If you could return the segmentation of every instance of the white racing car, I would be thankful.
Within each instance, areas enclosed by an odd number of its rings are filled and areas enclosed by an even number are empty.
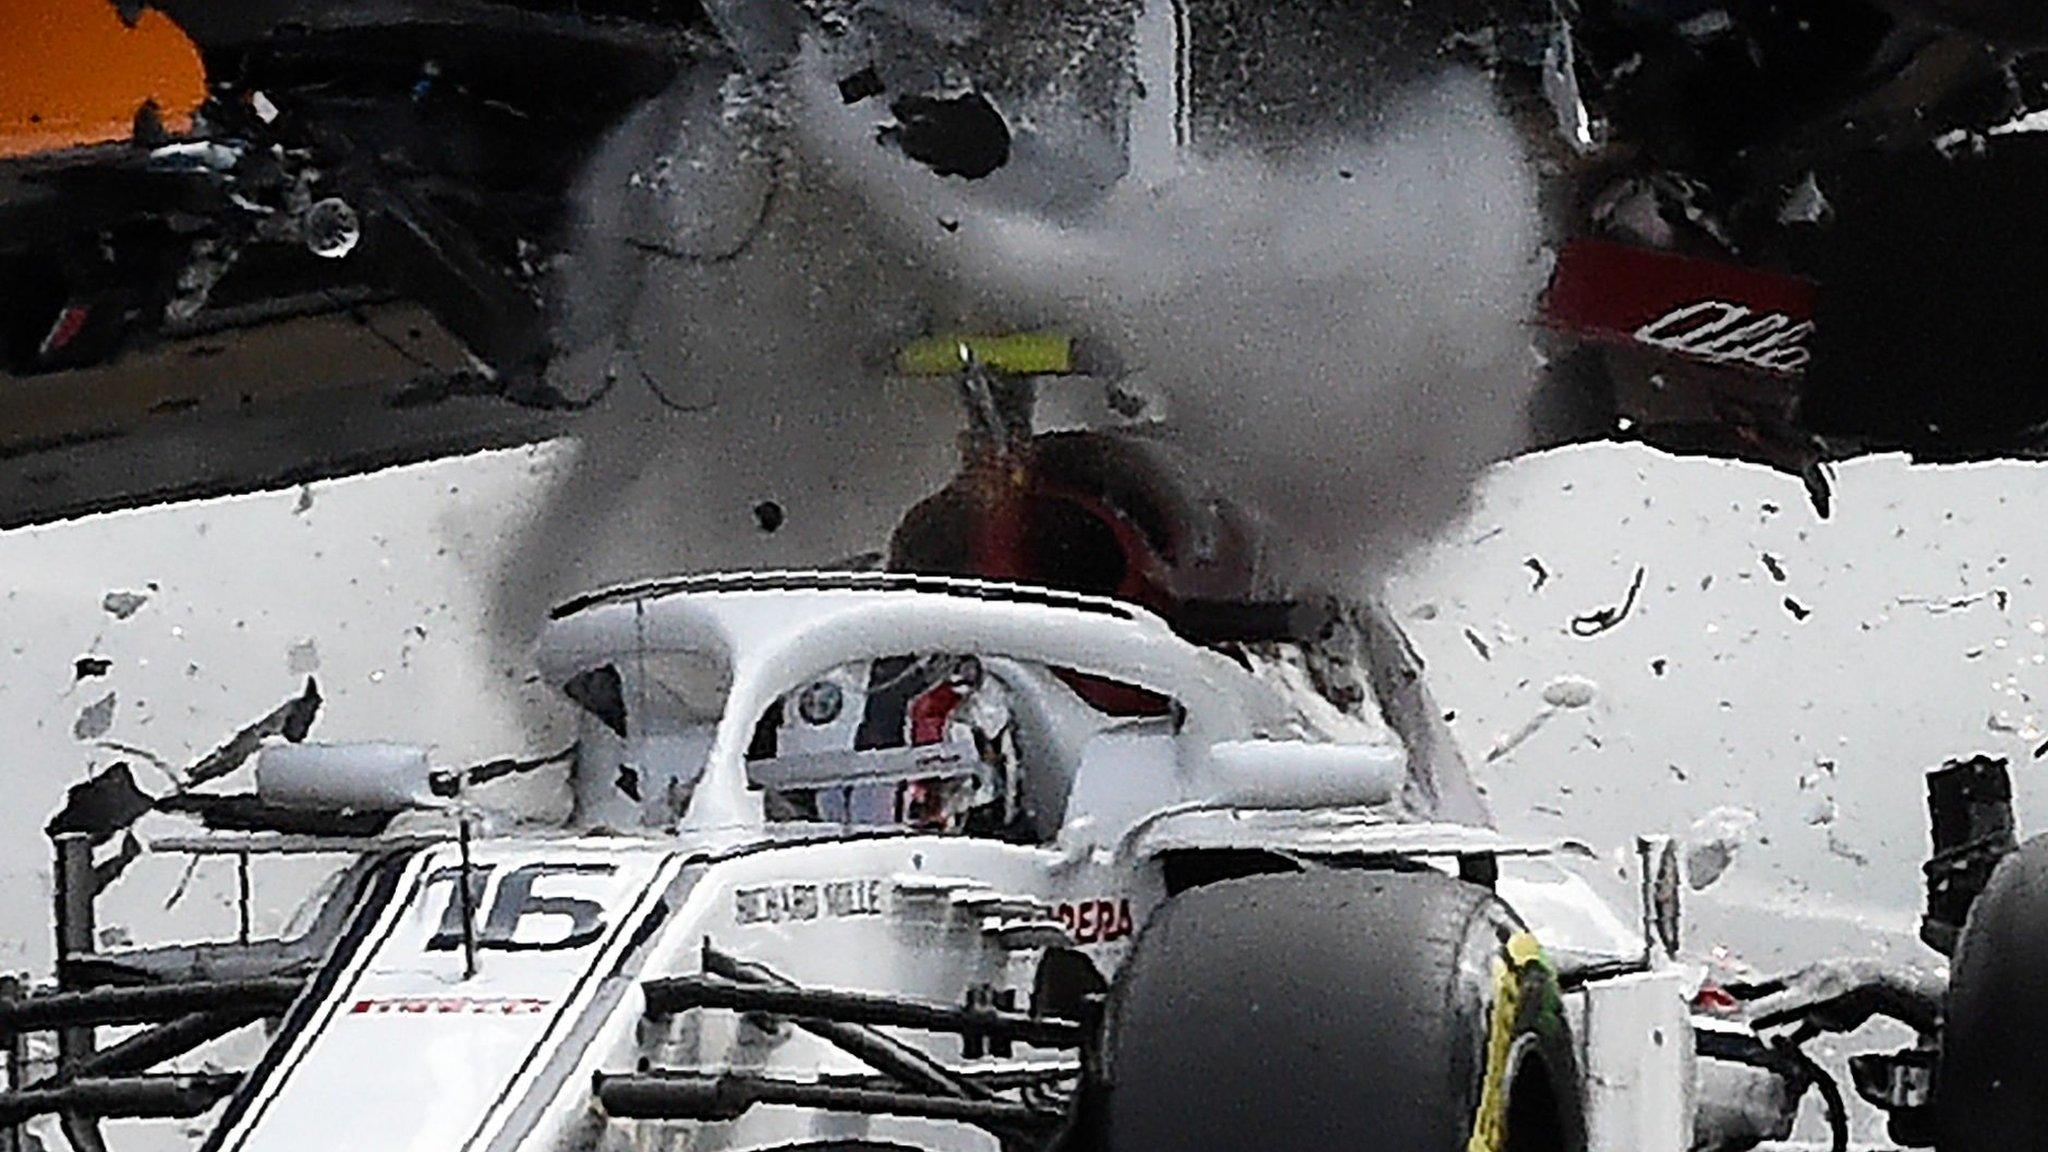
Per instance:
[[[0,988],[13,1084],[0,1098],[0,1132],[46,1113],[86,1152],[108,1117],[206,1116],[205,1152],[552,1152],[563,1149],[1180,1152],[1360,1148],[1405,1152],[1648,1152],[1741,1148],[1784,1133],[1814,1070],[1794,1049],[1702,1011],[1698,972],[1674,962],[1677,876],[1668,850],[1645,849],[1642,914],[1617,915],[1574,870],[1573,844],[1513,842],[1490,830],[1398,631],[1374,608],[1339,610],[1286,638],[1200,646],[1128,603],[1031,587],[876,573],[699,576],[606,591],[561,607],[541,642],[542,672],[582,709],[572,755],[442,770],[415,747],[303,743],[312,704],[296,700],[188,774],[216,780],[257,751],[253,794],[144,797],[121,768],[77,789],[56,820],[61,961],[57,989]],[[156,851],[355,854],[284,940],[94,951],[92,897],[119,869],[92,856],[149,809],[204,821],[204,835],[156,835]],[[151,1071],[219,1037],[267,1019],[266,1049],[246,1073]],[[24,1037],[55,1033],[58,1067],[39,1077]]]

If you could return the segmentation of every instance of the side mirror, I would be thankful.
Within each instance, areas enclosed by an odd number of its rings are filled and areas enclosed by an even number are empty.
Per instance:
[[[1396,745],[1317,743],[1282,740],[1253,740],[1219,743],[1209,747],[1206,799],[1245,808],[1297,808],[1371,806],[1386,803],[1395,796],[1405,776],[1406,753]]]
[[[324,744],[309,743],[265,745],[259,752],[255,769],[256,793],[263,803],[281,808],[389,812],[442,805],[426,749],[417,746],[376,742]]]

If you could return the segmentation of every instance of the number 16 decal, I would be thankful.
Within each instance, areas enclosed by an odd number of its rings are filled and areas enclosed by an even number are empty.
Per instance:
[[[507,951],[542,951],[578,949],[603,937],[606,928],[604,907],[598,901],[575,896],[537,895],[532,891],[536,880],[552,875],[609,875],[616,871],[615,865],[600,863],[538,863],[519,866],[503,874],[486,912],[482,901],[494,866],[482,865],[469,868],[469,905],[481,919],[474,936],[477,948]],[[437,930],[425,945],[428,951],[452,951],[462,947],[464,902],[454,887],[463,871],[457,867],[442,867],[429,874],[424,882],[430,886],[446,882],[450,892]],[[523,940],[517,935],[521,922],[531,917],[550,917],[567,923],[566,931]]]

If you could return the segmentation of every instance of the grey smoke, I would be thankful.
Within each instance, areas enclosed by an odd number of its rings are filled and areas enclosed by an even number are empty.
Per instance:
[[[843,108],[827,97],[815,70],[799,70],[792,128],[802,152],[850,189],[888,231],[891,250],[921,254],[964,317],[1072,326],[1109,345],[1133,376],[1167,399],[1167,433],[1264,519],[1269,572],[1282,585],[1330,588],[1385,574],[1411,549],[1463,515],[1480,471],[1523,445],[1535,365],[1525,321],[1541,281],[1536,187],[1516,136],[1481,78],[1454,72],[1391,107],[1376,132],[1303,145],[1281,158],[1226,154],[1202,158],[1158,189],[1124,182],[1079,219],[1056,220],[977,204],[971,185],[938,180],[875,146],[863,106]]]
[[[927,327],[926,282],[863,235],[864,207],[815,179],[766,117],[774,111],[741,79],[702,72],[625,124],[591,165],[579,198],[585,213],[576,258],[565,278],[561,335],[575,351],[554,370],[558,389],[595,402],[573,425],[574,457],[513,542],[493,603],[495,632],[513,645],[503,663],[524,668],[523,643],[550,604],[584,588],[686,570],[735,566],[819,564],[878,545],[897,513],[941,482],[955,457],[956,403],[946,386],[888,382],[877,369],[900,343]],[[785,511],[770,533],[755,510],[767,502]]]
[[[1020,196],[1018,187],[1063,179],[1057,150],[1035,150],[1025,115],[1016,170],[981,184],[942,179],[874,143],[880,100],[844,107],[817,62],[806,57],[772,93],[736,77],[694,76],[623,129],[589,171],[585,238],[568,278],[563,331],[580,350],[559,373],[564,392],[601,396],[576,426],[577,458],[516,543],[499,599],[499,625],[529,628],[546,601],[588,585],[732,563],[818,563],[882,544],[896,515],[946,476],[960,419],[944,383],[888,381],[878,368],[904,340],[932,330],[1060,324],[1107,348],[1136,384],[1166,399],[1163,429],[1263,522],[1268,573],[1279,586],[1342,587],[1388,574],[1411,549],[1463,515],[1480,472],[1521,446],[1535,366],[1524,321],[1540,283],[1537,193],[1519,141],[1482,79],[1457,73],[1406,95],[1368,133],[1301,145],[1283,157],[1208,155],[1159,188],[1123,184]],[[787,509],[787,523],[765,536],[752,512],[765,499]],[[1060,204],[1058,220],[1016,205]]]

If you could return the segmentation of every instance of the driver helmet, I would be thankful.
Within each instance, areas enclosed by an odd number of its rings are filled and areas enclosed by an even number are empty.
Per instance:
[[[998,679],[988,675],[974,656],[929,654],[885,658],[842,667],[790,693],[770,717],[780,716],[768,734],[757,734],[755,757],[836,750],[869,751],[949,745],[973,757],[975,771],[944,771],[900,781],[859,782],[817,789],[807,797],[786,798],[821,822],[867,827],[893,827],[940,834],[963,834],[978,824],[1001,827],[1014,816],[1016,792],[1007,694]]]

